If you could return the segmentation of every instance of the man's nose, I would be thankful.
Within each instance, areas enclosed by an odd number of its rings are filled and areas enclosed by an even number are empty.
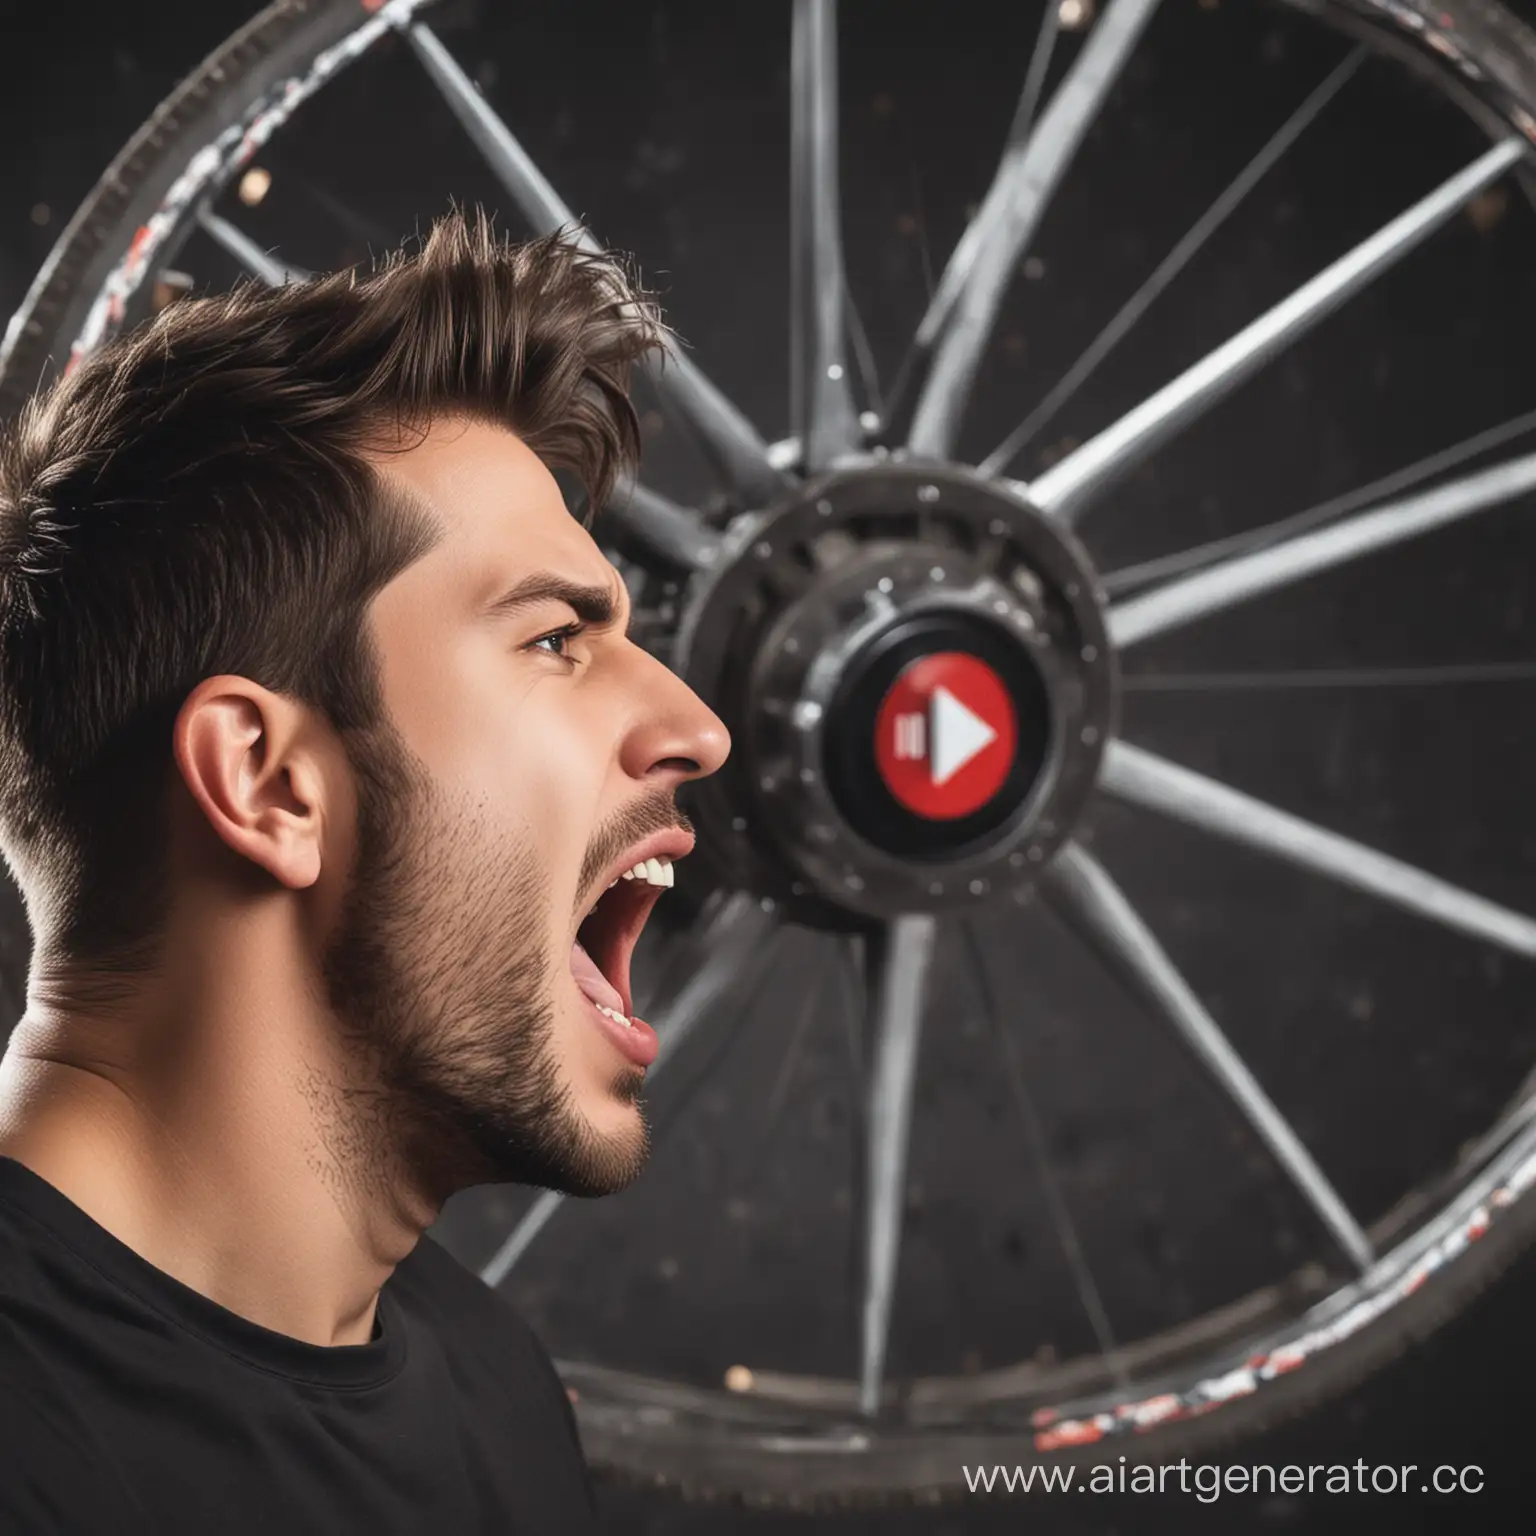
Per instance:
[[[637,681],[647,704],[642,722],[631,734],[625,749],[625,770],[635,778],[651,778],[660,773],[673,775],[680,781],[704,777],[716,772],[726,762],[731,746],[729,731],[719,717],[682,679],[649,654],[641,652],[643,675]]]

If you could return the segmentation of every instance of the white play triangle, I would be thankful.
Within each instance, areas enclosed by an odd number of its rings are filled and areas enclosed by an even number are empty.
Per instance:
[[[997,731],[984,719],[971,710],[942,685],[933,689],[930,702],[930,774],[934,785],[942,785],[997,738]]]

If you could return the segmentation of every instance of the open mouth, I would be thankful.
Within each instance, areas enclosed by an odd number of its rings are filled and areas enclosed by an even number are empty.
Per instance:
[[[654,857],[645,859],[616,877],[579,926],[571,957],[572,972],[578,987],[598,1012],[622,1030],[633,1031],[644,1026],[633,1018],[630,985],[630,963],[636,942],[655,903],[674,880],[671,858]]]

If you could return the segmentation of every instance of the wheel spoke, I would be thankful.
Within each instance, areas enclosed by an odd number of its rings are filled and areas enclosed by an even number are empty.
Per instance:
[[[480,1271],[481,1280],[493,1289],[498,1287],[527,1250],[565,1200],[563,1192],[548,1189],[541,1191],[530,1208],[521,1218],[495,1254]]]
[[[1073,522],[1091,496],[1111,478],[1146,456],[1205,408],[1226,395],[1271,358],[1417,246],[1475,196],[1522,159],[1528,146],[1514,137],[1498,143],[1465,168],[1099,434],[1069,454],[1030,484],[1030,495],[1038,507]]]
[[[571,239],[588,251],[600,252],[598,241],[561,199],[502,120],[475,87],[430,27],[417,21],[406,30],[409,41],[428,74],[467,133],[533,228],[543,234],[566,228]],[[745,416],[707,379],[678,347],[668,346],[664,357],[652,356],[646,361],[663,404],[687,427],[725,481],[745,498],[755,501],[772,500],[787,483],[768,461],[767,446]]]
[[[1433,686],[1536,681],[1536,662],[1476,663],[1420,667],[1172,674],[1134,674],[1121,677],[1121,687],[1128,692],[1176,692],[1275,691],[1301,689],[1374,689],[1384,687],[1420,688]]]
[[[1227,557],[1269,547],[1288,537],[1331,523],[1388,496],[1394,496],[1536,428],[1536,411],[1530,411],[1472,436],[1356,489],[1258,528],[1206,542],[1199,545],[1105,573],[1102,580],[1105,591],[1113,597],[1210,566]]]
[[[979,212],[951,258],[918,335],[918,365],[924,372],[906,442],[913,453],[942,458],[951,457],[959,422],[997,312],[1007,288],[1055,190],[1157,4],[1157,0],[1112,0],[1079,52],[1070,71],[1024,142],[1008,146]]]
[[[851,1096],[850,1117],[856,1148],[856,1159],[861,1169],[867,1153],[868,1136],[867,1063],[868,1044],[864,1039],[860,1021],[868,1011],[864,986],[868,974],[862,958],[862,940],[854,936],[847,936],[839,940],[836,972],[837,992],[844,1024],[844,1041],[848,1054],[848,1068],[859,1090]]]
[[[1438,924],[1529,958],[1536,958],[1536,920],[1478,896],[1418,868],[1318,826],[1228,786],[1124,742],[1110,742],[1102,768],[1101,786],[1104,792],[1345,884]]]
[[[629,558],[658,560],[689,571],[709,568],[719,559],[720,535],[697,514],[641,484],[629,482],[618,488],[607,509],[614,544]]]
[[[881,1401],[902,1224],[913,1095],[927,979],[936,937],[936,920],[925,914],[895,918],[877,941],[867,941],[869,1014],[874,1038],[869,1089],[861,1355],[860,1406],[865,1415],[875,1415]]]
[[[822,996],[828,961],[828,952],[824,944],[818,944],[814,956],[796,981],[804,987],[801,1005],[783,1050],[778,1071],[765,1102],[765,1116],[762,1136],[764,1141],[776,1125],[786,1099],[790,1085],[799,1066]],[[816,930],[807,930],[808,937],[819,937]]]
[[[733,987],[746,982],[765,959],[769,940],[780,925],[755,896],[735,892],[704,912],[666,965],[667,979],[654,999],[646,999],[645,1011],[656,1014],[651,1021],[659,1036],[659,1052],[645,1074],[651,1084],[705,1016],[719,1007]],[[499,1286],[566,1198],[560,1191],[543,1191],[480,1272],[480,1278],[493,1288]]]
[[[872,430],[879,424],[884,408],[873,352],[853,292],[845,287],[849,342],[867,402],[874,419],[861,418],[860,427]]]
[[[978,466],[980,474],[1000,476],[1043,425],[1069,400],[1222,225],[1357,70],[1366,52],[1357,47],[1323,80],[1211,205],[1097,336],[1067,372],[1011,434]]]
[[[886,435],[900,435],[910,431],[913,393],[930,366],[934,344],[956,301],[985,232],[980,218],[974,218],[966,225],[936,289],[928,272],[926,238],[921,248],[930,302],[896,374],[882,428]],[[1061,26],[1059,4],[1047,3],[1018,104],[1003,149],[1003,154],[993,182],[1022,150],[1035,119],[1035,113]]]
[[[1271,1101],[1112,878],[1092,856],[1075,843],[1067,845],[1046,872],[1041,885],[1054,910],[1086,941],[1113,974],[1174,1030],[1236,1106],[1342,1248],[1361,1271],[1368,1269],[1376,1257],[1369,1240],[1284,1116]]]
[[[775,1027],[775,1040],[783,1042],[778,1068],[764,1102],[763,1119],[751,1138],[745,1157],[747,1167],[763,1166],[772,1156],[771,1145],[820,1009],[825,1000],[825,985],[829,959],[833,957],[822,934],[813,929],[798,929],[794,933],[812,948],[787,964],[776,959],[773,967],[779,975],[793,977],[792,985],[799,993],[799,1003],[787,1035]],[[715,1063],[712,1059],[696,1072],[685,1093],[678,1096],[669,1107],[666,1125],[657,1135],[657,1145],[663,1132],[679,1121],[693,1090],[714,1074]],[[781,999],[776,1000],[767,985],[752,990],[745,1009],[751,1016],[770,1004],[775,1010],[776,1024],[781,1026],[785,1017]],[[791,930],[787,924],[779,929],[771,941],[778,949]]]
[[[836,0],[795,0],[792,27],[791,187],[791,421],[801,437],[806,473],[815,474],[859,446],[861,439],[850,383],[847,354],[848,314],[840,222]]]
[[[1107,617],[1109,635],[1122,649],[1174,629],[1207,614],[1227,608],[1525,494],[1536,487],[1536,454],[1530,454],[1356,515],[1317,530],[1217,564],[1113,606]]]
[[[970,973],[977,987],[988,1027],[1000,1055],[1045,1195],[1048,1210],[1105,1364],[1120,1386],[1128,1386],[1128,1379],[1108,1316],[1051,1160],[1047,1139],[1023,1069],[1017,1042],[1004,1028],[984,955],[970,919],[961,924],[968,952]]]
[[[704,1084],[714,1080],[723,1065],[753,1031],[758,1014],[772,1002],[771,988],[764,986],[742,988],[740,1004],[730,1027],[719,1028],[701,1037],[701,1046],[688,1061],[686,1074],[678,1067],[667,1079],[669,1086],[664,1105],[658,1100],[651,1123],[653,1156],[674,1128],[683,1122],[696,1095]],[[791,930],[784,924],[770,932],[750,961],[750,971],[754,977],[787,970],[780,955]],[[816,1006],[817,994],[814,986],[807,989],[791,1045],[786,1055],[794,1051]],[[748,1160],[755,1165],[772,1130],[773,1113],[771,1104],[769,1117],[760,1133],[758,1151]]]
[[[1005,149],[1020,147],[1026,142],[1034,123],[1050,65],[1061,30],[1061,4],[1048,2],[1044,7],[1041,24],[1026,72],[1025,82],[1005,144]]]
[[[198,224],[250,274],[270,288],[308,281],[314,275],[304,269],[285,264],[274,257],[234,224],[204,207],[198,213]]]

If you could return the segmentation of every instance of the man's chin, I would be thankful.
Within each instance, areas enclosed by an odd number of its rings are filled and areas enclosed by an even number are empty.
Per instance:
[[[551,1169],[551,1176],[541,1181],[542,1186],[578,1198],[596,1198],[616,1194],[632,1185],[643,1171],[649,1156],[648,1138],[643,1133],[630,1142],[607,1139],[584,1149],[583,1154]]]
[[[592,1197],[616,1193],[632,1185],[642,1172],[650,1154],[650,1131],[641,1103],[644,1072],[629,1070],[615,1083],[603,1101],[581,1116],[580,1132],[570,1139],[555,1188],[574,1196]]]
[[[608,1098],[619,1105],[639,1109],[646,1084],[646,1071],[642,1068],[625,1065],[614,1077],[609,1087]]]
[[[639,1097],[644,1074],[628,1069],[621,1080],[587,1095],[568,1093],[559,1111],[544,1118],[539,1134],[530,1143],[519,1137],[499,1148],[500,1181],[530,1185],[585,1199],[614,1194],[634,1183],[648,1162],[651,1136]]]

